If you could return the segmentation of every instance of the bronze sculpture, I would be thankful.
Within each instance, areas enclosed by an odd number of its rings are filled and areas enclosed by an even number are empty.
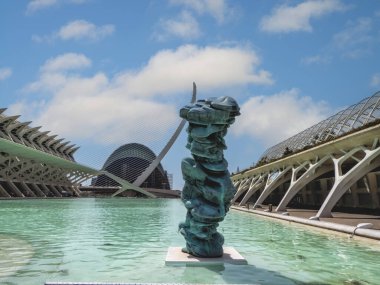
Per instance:
[[[189,122],[187,148],[191,151],[193,158],[185,158],[182,162],[182,171],[185,182],[181,198],[187,210],[186,221],[179,224],[179,230],[186,240],[186,246],[183,251],[197,257],[219,257],[223,255],[224,237],[217,230],[218,225],[224,218],[230,207],[230,202],[236,191],[232,184],[227,166],[227,162],[224,158],[223,150],[227,148],[223,137],[226,135],[228,127],[235,121],[235,117],[240,115],[238,103],[231,97],[226,96],[204,100],[199,100],[195,103],[187,105],[180,110],[180,116]]]

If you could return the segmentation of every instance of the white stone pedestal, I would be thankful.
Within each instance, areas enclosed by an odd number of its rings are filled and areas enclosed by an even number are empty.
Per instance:
[[[216,265],[222,265],[226,263],[240,265],[246,265],[247,263],[246,259],[239,254],[233,247],[224,247],[224,253],[222,257],[216,258],[207,258],[195,257],[189,254],[182,252],[182,247],[169,247],[165,261],[165,264],[171,266],[187,266],[185,265],[193,266]]]

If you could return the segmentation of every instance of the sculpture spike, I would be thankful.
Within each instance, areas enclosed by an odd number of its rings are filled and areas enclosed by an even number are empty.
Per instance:
[[[182,119],[179,125],[172,136],[156,158],[141,174],[133,183],[134,186],[140,187],[141,185],[149,176],[159,164],[171,147],[174,143],[178,137],[184,126],[187,120],[183,119]],[[196,85],[194,81],[193,83],[193,90],[192,94],[191,103],[194,103],[196,100]],[[116,192],[111,196],[114,197],[126,190],[126,189],[122,188]]]

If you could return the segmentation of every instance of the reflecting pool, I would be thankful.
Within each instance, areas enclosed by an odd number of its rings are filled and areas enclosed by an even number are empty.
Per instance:
[[[20,200],[0,201],[0,285],[23,284],[42,285],[46,281],[73,281],[151,283],[237,283],[264,284],[352,284],[380,284],[380,247],[374,244],[368,246],[346,236],[311,232],[309,229],[268,220],[249,214],[236,211],[231,211],[219,228],[226,240],[226,246],[234,246],[248,261],[249,265],[231,265],[204,267],[173,267],[165,266],[165,258],[168,246],[184,246],[184,239],[177,231],[178,223],[185,219],[185,209],[179,200],[153,199],[98,199],[89,198],[83,199],[37,200]]]

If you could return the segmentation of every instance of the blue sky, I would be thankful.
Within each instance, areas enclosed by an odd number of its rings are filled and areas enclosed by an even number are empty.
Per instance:
[[[179,122],[178,109],[190,100],[193,80],[198,84],[198,98],[229,95],[240,103],[242,114],[231,127],[226,138],[228,149],[225,154],[231,171],[248,167],[258,160],[265,149],[380,90],[380,0],[347,1],[339,0],[288,1],[246,0],[160,0],[119,1],[113,0],[42,0],[24,1],[2,0],[0,4],[0,106],[8,108],[7,115],[20,114],[23,121],[32,120],[34,125],[43,125],[42,130],[48,130],[81,146],[75,156],[79,163],[100,168],[109,154],[120,145],[133,142],[144,143],[158,154]],[[186,135],[184,131],[162,164],[173,175],[175,189],[183,186],[180,169],[180,160],[190,153],[185,149]]]

